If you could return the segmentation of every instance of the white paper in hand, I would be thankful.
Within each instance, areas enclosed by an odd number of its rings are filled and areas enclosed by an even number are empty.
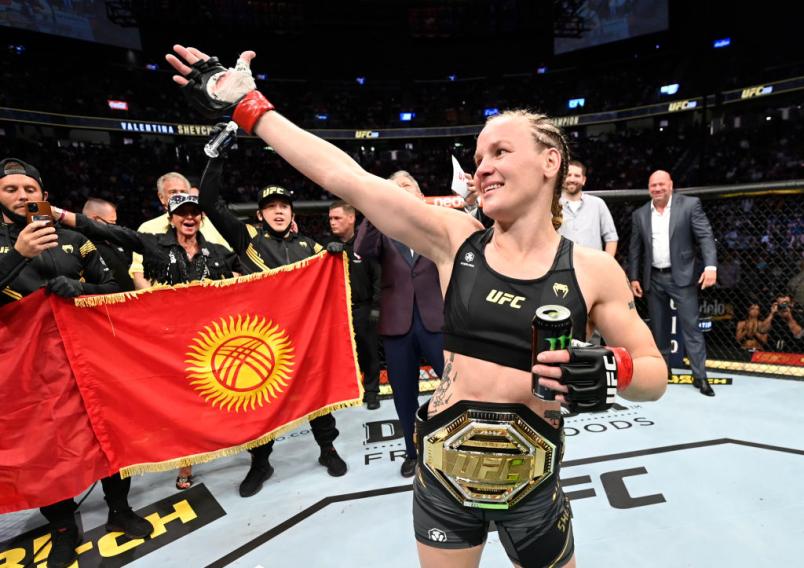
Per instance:
[[[467,174],[462,169],[456,158],[452,155],[453,175],[451,186],[451,190],[465,199],[468,193],[467,181]]]

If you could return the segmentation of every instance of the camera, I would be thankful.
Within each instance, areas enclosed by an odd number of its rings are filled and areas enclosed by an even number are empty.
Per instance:
[[[785,302],[778,304],[778,309],[781,310],[785,310],[789,309],[789,303]]]

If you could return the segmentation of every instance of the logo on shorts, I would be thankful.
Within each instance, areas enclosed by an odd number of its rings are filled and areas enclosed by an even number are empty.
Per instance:
[[[460,264],[463,266],[474,268],[474,264],[472,264],[475,258],[475,256],[473,252],[469,251],[470,252],[466,252]]]
[[[428,531],[428,536],[430,540],[437,542],[443,542],[447,541],[447,537],[445,532],[437,528],[433,528]]]

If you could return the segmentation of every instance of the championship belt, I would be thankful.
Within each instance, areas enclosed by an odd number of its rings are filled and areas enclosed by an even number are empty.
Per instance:
[[[424,466],[463,506],[486,509],[509,509],[549,479],[557,470],[561,455],[562,437],[561,429],[554,429],[524,405],[485,403],[462,401],[426,421],[427,405],[422,406],[417,413],[417,439],[420,458]]]

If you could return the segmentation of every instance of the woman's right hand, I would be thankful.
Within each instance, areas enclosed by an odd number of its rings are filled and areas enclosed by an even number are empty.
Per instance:
[[[179,57],[168,53],[165,58],[180,75],[174,75],[172,80],[184,88],[192,81],[197,80],[205,82],[202,86],[210,98],[228,103],[235,103],[256,87],[250,71],[250,64],[256,55],[254,51],[245,51],[241,53],[234,68],[226,69],[220,65],[220,70],[208,77],[199,76],[193,66],[210,60],[210,56],[193,47],[186,47],[176,44],[173,49]]]

